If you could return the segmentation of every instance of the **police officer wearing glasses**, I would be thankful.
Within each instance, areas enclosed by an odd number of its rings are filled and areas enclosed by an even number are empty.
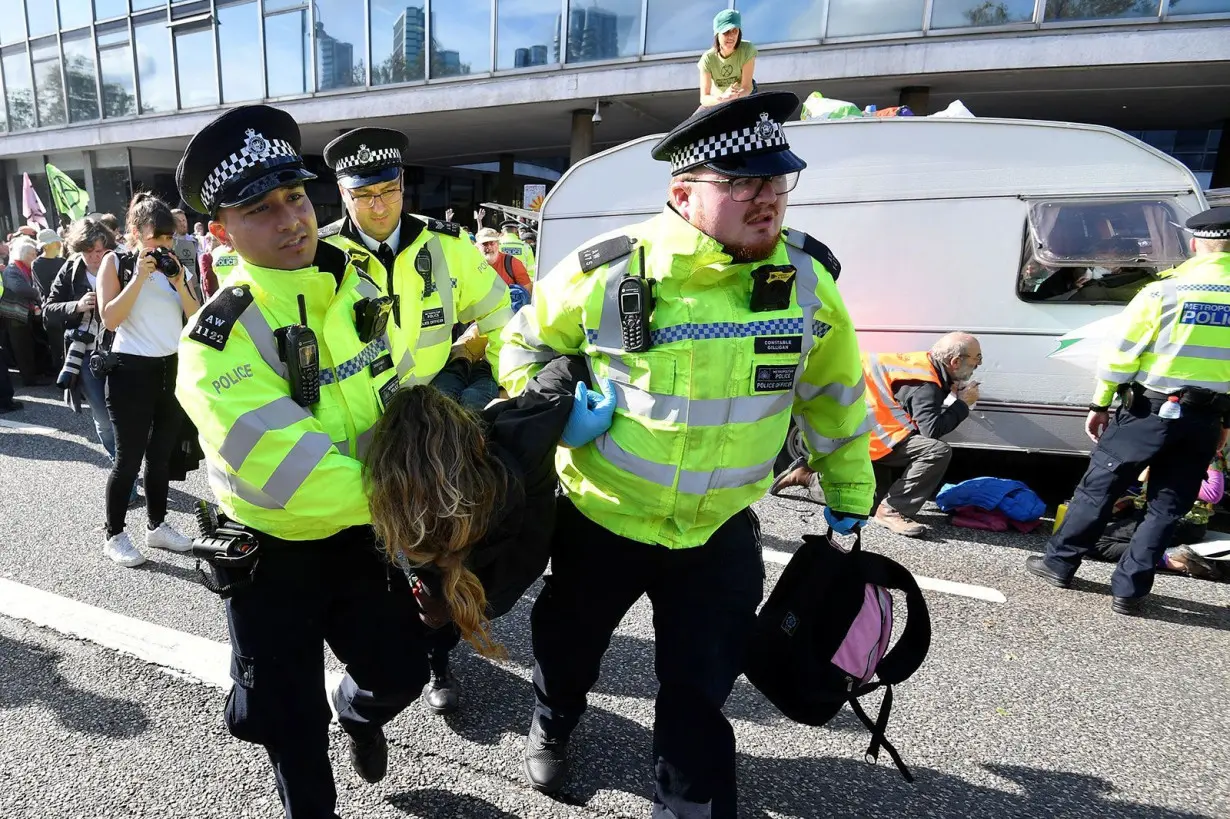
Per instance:
[[[779,92],[754,95],[700,111],[661,140],[652,155],[670,166],[667,206],[652,219],[600,237],[571,254],[537,283],[533,303],[517,313],[505,332],[500,379],[513,394],[557,354],[584,354],[596,384],[610,379],[619,407],[609,430],[584,446],[561,449],[556,461],[562,490],[552,548],[552,572],[532,612],[535,704],[524,761],[525,773],[534,789],[558,792],[567,776],[568,746],[616,626],[641,596],[647,594],[654,608],[658,689],[654,727],[654,817],[735,819],[735,736],[722,710],[739,673],[764,587],[757,524],[750,508],[768,489],[774,463],[795,417],[805,434],[828,501],[825,518],[840,532],[852,532],[866,520],[874,494],[861,363],[854,329],[834,281],[840,266],[823,244],[782,224],[788,196],[806,163],[790,151],[782,124],[799,107],[796,95]]]
[[[1157,562],[1170,544],[1177,525],[1195,503],[1209,463],[1218,449],[1225,446],[1230,419],[1230,207],[1216,207],[1188,219],[1192,256],[1163,280],[1147,285],[1131,301],[1118,322],[1119,335],[1108,339],[1101,356],[1085,431],[1097,443],[1059,531],[1049,541],[1045,554],[1028,557],[1026,570],[1058,588],[1068,588],[1082,561],[1105,530],[1114,505],[1147,465],[1150,471],[1145,519],[1137,528],[1111,579],[1112,610],[1124,615],[1140,614],[1154,581]],[[1117,394],[1121,402],[1111,419],[1109,406]]]

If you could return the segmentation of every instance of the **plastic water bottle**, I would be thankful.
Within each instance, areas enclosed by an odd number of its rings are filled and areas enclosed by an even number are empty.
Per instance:
[[[1165,404],[1159,409],[1158,413],[1159,417],[1171,420],[1181,418],[1181,411],[1180,400],[1178,396],[1172,395],[1167,400]]]

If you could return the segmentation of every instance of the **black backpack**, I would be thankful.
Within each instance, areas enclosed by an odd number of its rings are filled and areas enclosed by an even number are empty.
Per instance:
[[[921,665],[929,649],[931,633],[929,613],[922,593],[909,571],[889,558],[861,550],[861,535],[848,552],[837,546],[831,531],[823,536],[805,535],[803,544],[795,553],[758,616],[748,654],[746,677],[790,720],[813,726],[825,725],[847,703],[873,736],[866,755],[869,763],[877,760],[882,745],[906,780],[912,782],[913,777],[884,733],[893,703],[893,686],[909,678]],[[892,630],[892,599],[889,589],[904,592],[907,605],[907,622],[896,644],[889,649]],[[878,716],[873,723],[857,699],[882,687],[886,689]]]

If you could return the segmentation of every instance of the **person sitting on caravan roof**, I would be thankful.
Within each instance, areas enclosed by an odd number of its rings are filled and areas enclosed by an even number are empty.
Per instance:
[[[735,10],[723,10],[714,17],[714,45],[703,54],[698,64],[700,75],[700,102],[702,107],[708,107],[749,95],[756,90],[753,75],[757,50],[755,46],[743,40],[741,28],[741,14]]]
[[[927,527],[911,519],[941,484],[952,454],[950,445],[940,439],[962,423],[979,397],[978,383],[969,379],[982,362],[981,347],[975,336],[956,331],[939,338],[928,352],[863,354],[863,370],[867,386],[866,401],[876,421],[870,440],[871,455],[877,478],[877,498],[882,498],[872,520],[893,532],[908,537],[920,537]],[[801,463],[796,463],[776,480],[769,491],[776,496],[790,486],[805,486],[811,499],[820,500],[818,476]],[[904,475],[886,487],[888,469],[904,469]]]

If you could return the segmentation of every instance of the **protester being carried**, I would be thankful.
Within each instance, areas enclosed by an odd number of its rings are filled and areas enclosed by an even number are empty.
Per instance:
[[[609,383],[604,395],[587,389],[583,381],[589,374],[581,357],[559,357],[547,365],[518,398],[497,403],[476,416],[430,386],[414,386],[395,395],[377,427],[363,467],[375,528],[390,559],[408,571],[427,626],[442,627],[452,618],[463,637],[483,656],[502,656],[503,650],[488,633],[489,620],[508,611],[545,569],[555,518],[555,453],[557,445],[582,446],[609,428],[616,404]]]
[[[714,45],[703,54],[698,64],[700,75],[700,103],[703,108],[753,94],[757,89],[753,77],[757,50],[754,45],[742,39],[741,16],[737,10],[723,10],[716,15],[713,22]]]
[[[118,364],[108,375],[107,404],[116,439],[116,458],[107,486],[107,538],[103,553],[121,565],[131,567],[146,561],[124,528],[128,500],[141,464],[145,463],[144,479],[149,524],[146,536],[146,546],[182,552],[190,550],[192,541],[165,523],[170,462],[184,416],[174,394],[178,360],[177,352],[184,316],[193,316],[200,306],[186,284],[184,271],[171,251],[176,225],[169,207],[150,193],[137,193],[128,211],[128,230],[135,239],[135,255],[106,255],[99,274],[99,297],[104,325],[115,333],[112,349]]]

